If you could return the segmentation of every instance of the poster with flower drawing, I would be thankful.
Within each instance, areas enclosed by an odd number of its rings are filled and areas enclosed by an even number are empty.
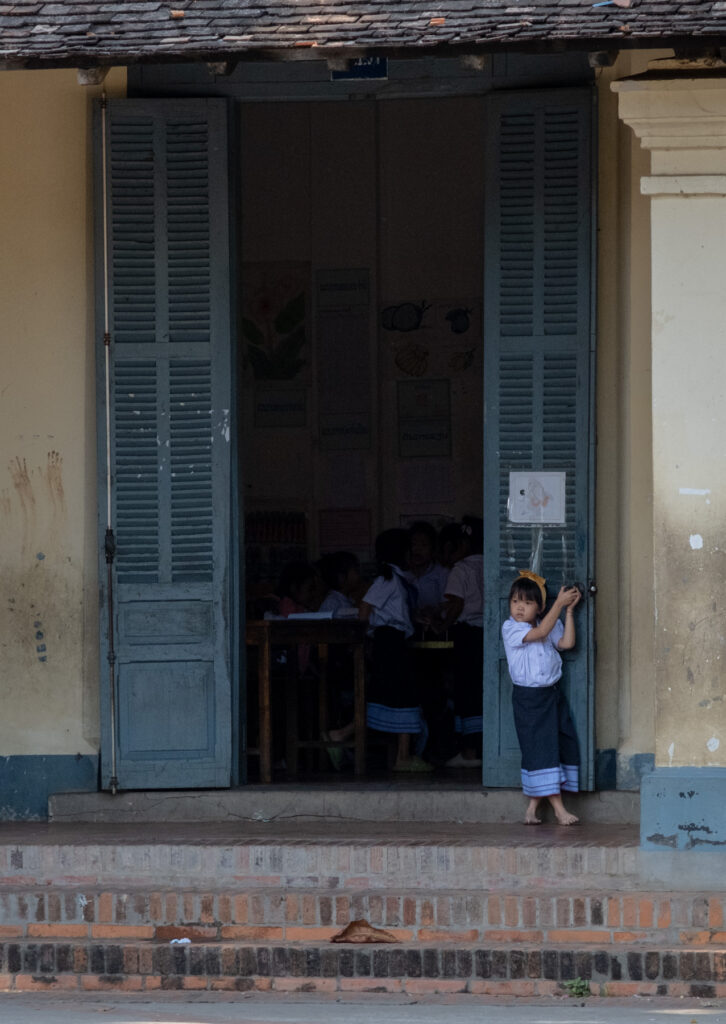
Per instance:
[[[242,333],[246,360],[252,368],[255,379],[267,381],[310,380],[309,324],[311,267],[308,263],[273,263],[248,263],[243,266]]]

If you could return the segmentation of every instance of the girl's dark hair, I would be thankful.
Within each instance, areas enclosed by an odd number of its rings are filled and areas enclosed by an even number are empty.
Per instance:
[[[409,526],[409,543],[415,534],[421,534],[427,537],[434,553],[436,551],[437,541],[437,535],[436,530],[432,524],[426,521],[421,520],[415,522]]]
[[[468,540],[473,554],[481,554],[483,551],[483,521],[480,517],[470,516],[464,516],[462,519],[461,529]]]
[[[386,580],[390,580],[393,575],[392,564],[404,569],[407,559],[409,544],[409,531],[402,528],[394,528],[382,532],[376,539],[375,546],[375,553],[378,566],[378,571]]]
[[[299,587],[309,580],[314,580],[316,576],[316,570],[311,564],[303,561],[295,561],[289,563],[283,567],[280,578],[278,588],[278,595],[280,598],[287,597],[292,597],[291,589]]]
[[[346,576],[351,569],[359,567],[359,561],[353,553],[345,551],[340,551],[323,555],[317,564],[322,580],[329,589],[338,589],[342,577]]]
[[[439,531],[438,542],[439,550],[443,549],[444,546],[448,545],[457,546],[462,536],[462,524],[457,522],[445,524]]]
[[[527,599],[535,601],[541,612],[544,608],[544,604],[540,587],[532,580],[526,577],[518,577],[513,583],[510,589],[509,600],[521,596]]]

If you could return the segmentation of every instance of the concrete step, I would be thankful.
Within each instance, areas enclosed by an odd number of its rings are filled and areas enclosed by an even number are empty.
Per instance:
[[[207,791],[145,791],[123,792],[113,796],[108,793],[61,793],[50,796],[49,819],[54,822],[119,823],[204,822],[285,821],[331,821],[479,823],[512,823],[520,819],[524,804],[521,790],[484,790],[479,783],[459,782],[425,782],[416,780],[405,784],[399,782],[359,783],[339,781],[332,785],[284,784],[269,786],[247,786],[236,789]],[[639,792],[604,791],[596,793],[580,793],[568,798],[568,806],[586,822],[596,824],[638,824],[640,819]]]
[[[405,992],[410,994],[467,992],[474,994],[537,996],[568,992],[583,995],[586,988],[595,995],[684,996],[710,998],[726,996],[726,952],[703,949],[687,951],[665,945],[650,947],[600,946],[584,950],[575,944],[530,945],[459,943],[417,945],[408,943],[360,946],[313,943],[233,943],[175,945],[169,944],[100,940],[92,943],[0,941],[0,990],[38,990],[151,991],[161,989],[323,992]]]

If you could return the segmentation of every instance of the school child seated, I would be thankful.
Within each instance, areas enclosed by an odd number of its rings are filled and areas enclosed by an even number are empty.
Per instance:
[[[319,610],[332,612],[334,618],[357,617],[358,612],[354,597],[361,582],[359,560],[350,552],[340,551],[324,555],[318,562],[319,571],[327,591]],[[335,710],[335,717],[345,720],[346,724],[322,733],[322,739],[333,744],[343,744],[354,735],[355,727],[350,715],[352,711],[353,693],[350,686],[353,672],[352,652],[339,645],[332,645],[329,652],[328,673]],[[326,748],[334,769],[340,770],[344,757],[344,750],[339,746],[330,745]]]
[[[334,617],[348,617],[357,607],[354,597],[360,584],[360,566],[357,557],[350,552],[339,551],[324,555],[318,562],[319,572],[327,592],[319,608],[321,612],[332,612]]]
[[[483,649],[483,521],[477,517],[465,516],[458,528],[458,540],[451,552],[452,565],[446,582],[440,629],[449,630],[454,643],[454,706],[460,737],[460,750],[445,763],[448,768],[481,767]]]
[[[560,651],[571,649],[575,644],[574,610],[582,597],[577,587],[562,587],[551,608],[545,613],[546,595],[545,580],[530,571],[522,571],[511,587],[509,598],[510,616],[502,625],[502,636],[513,686],[512,695],[515,726],[522,754],[522,783],[524,794],[529,798],[524,823],[532,826],[542,823],[537,813],[541,800],[546,799],[553,808],[558,824],[575,825],[579,819],[565,808],[560,791],[577,792],[579,779],[579,752],[576,734],[564,696],[558,685],[563,672]],[[564,609],[566,615],[564,625],[559,617]]]
[[[421,710],[417,683],[406,641],[413,633],[412,614],[415,603],[415,591],[404,575],[409,537],[405,529],[389,529],[378,536],[375,547],[379,574],[361,601],[360,618],[368,623],[372,641],[371,658],[372,668],[367,706],[367,725],[373,729],[398,735],[394,770],[404,772],[429,772],[434,767],[411,751],[411,735],[425,735],[425,724]]]
[[[425,614],[438,607],[442,602],[448,573],[445,567],[435,560],[437,545],[437,536],[435,528],[428,522],[422,520],[413,523],[409,528],[408,570],[406,576],[416,589],[416,611]]]
[[[285,618],[294,613],[302,613],[315,608],[318,576],[315,569],[311,564],[301,561],[294,561],[283,567],[278,588],[279,603],[278,614]],[[302,676],[311,668],[311,648],[309,644],[300,644],[297,649],[298,669]]]

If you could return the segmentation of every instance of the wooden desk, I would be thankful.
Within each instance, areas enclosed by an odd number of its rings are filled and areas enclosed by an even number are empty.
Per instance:
[[[354,770],[356,775],[363,775],[365,768],[365,746],[366,724],[364,656],[366,624],[356,620],[288,620],[264,620],[248,622],[246,628],[246,644],[258,648],[259,733],[260,779],[262,783],[270,783],[272,779],[271,679],[272,647],[296,648],[300,643],[316,646],[319,654],[320,672],[318,715],[320,733],[327,728],[327,666],[328,646],[332,644],[352,645],[354,652],[354,716],[355,728],[354,751]],[[293,775],[296,770],[296,748],[289,769]]]

